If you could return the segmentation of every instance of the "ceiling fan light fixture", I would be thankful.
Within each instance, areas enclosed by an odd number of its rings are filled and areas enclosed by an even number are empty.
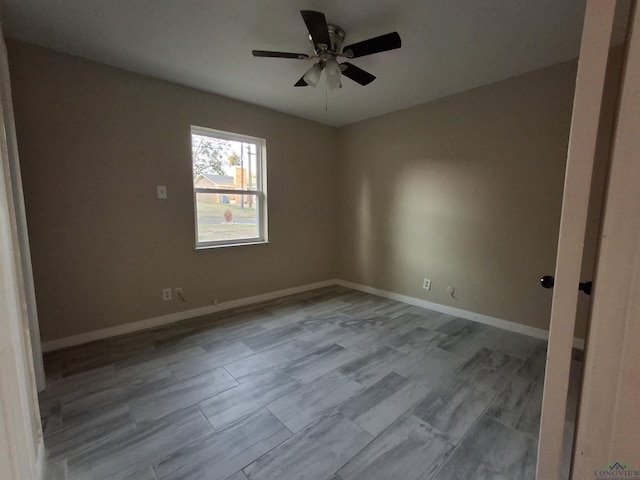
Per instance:
[[[329,90],[335,90],[341,88],[342,88],[341,82],[338,78],[336,81],[328,81],[328,86]]]
[[[303,78],[306,83],[314,87],[318,84],[320,77],[322,69],[321,70],[320,64],[316,63],[304,74]]]
[[[342,87],[341,82],[341,77],[338,73],[338,75],[327,75],[327,83],[328,87],[330,90],[334,90]]]
[[[341,88],[341,69],[335,58],[334,58],[327,61],[324,68],[327,76],[327,82],[328,88],[332,90],[336,89]]]
[[[328,76],[339,76],[341,72],[340,68],[335,58],[327,61],[325,65],[325,70]]]

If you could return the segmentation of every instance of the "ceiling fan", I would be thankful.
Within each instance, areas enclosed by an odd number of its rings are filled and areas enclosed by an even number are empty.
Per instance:
[[[377,77],[348,62],[338,63],[338,58],[343,58],[351,59],[399,48],[401,47],[401,39],[397,31],[342,47],[345,37],[345,32],[339,25],[327,24],[324,13],[308,10],[302,10],[301,14],[309,32],[309,39],[314,48],[315,54],[294,53],[258,50],[251,51],[254,57],[262,57],[298,59],[304,60],[311,59],[318,59],[295,84],[296,87],[313,86],[317,85],[323,70],[326,72],[327,84],[330,89],[342,88],[340,76],[344,75],[362,86],[368,85]]]

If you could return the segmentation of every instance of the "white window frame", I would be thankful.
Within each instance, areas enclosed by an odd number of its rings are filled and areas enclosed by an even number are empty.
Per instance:
[[[192,134],[210,137],[223,140],[250,143],[256,145],[256,190],[244,190],[217,188],[197,188],[193,184],[193,196],[195,228],[195,241],[197,250],[224,247],[268,243],[267,200],[266,167],[266,139],[192,125],[190,131],[190,145],[192,149]],[[256,197],[256,212],[258,237],[246,238],[200,242],[198,232],[197,193],[214,193],[230,195],[250,195]],[[192,172],[193,170],[193,159],[190,154]]]

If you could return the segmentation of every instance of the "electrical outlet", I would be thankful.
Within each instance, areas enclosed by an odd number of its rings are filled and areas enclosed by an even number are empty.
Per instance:
[[[160,199],[167,199],[167,188],[168,187],[159,185],[158,187],[157,185],[157,197]]]
[[[431,280],[426,278],[425,278],[423,282],[423,289],[428,290],[430,290],[431,286]]]
[[[176,295],[180,295],[184,292],[183,291],[182,287],[176,287],[175,289],[175,293]]]
[[[172,292],[171,288],[166,288],[162,290],[162,297],[164,301],[168,301],[172,299]]]

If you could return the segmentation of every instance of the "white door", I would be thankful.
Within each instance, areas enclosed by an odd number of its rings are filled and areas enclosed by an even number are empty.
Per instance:
[[[556,269],[556,277],[552,309],[538,456],[537,480],[560,479],[563,441],[572,342],[575,324],[578,289],[581,270],[592,174],[601,115],[603,92],[617,7],[628,6],[629,2],[589,0],[587,4],[577,79],[567,165]],[[593,326],[596,313],[593,309],[591,332],[587,341],[585,379],[589,378],[595,362],[599,362],[591,348],[594,338]],[[593,306],[604,296],[600,283],[605,280],[598,265],[598,278],[594,280]],[[577,427],[580,436],[585,427],[586,417],[579,415]],[[593,472],[587,469],[580,475],[571,478],[593,478]],[[612,192],[610,184],[606,193],[608,211]],[[612,144],[617,145],[619,139],[616,135]]]

